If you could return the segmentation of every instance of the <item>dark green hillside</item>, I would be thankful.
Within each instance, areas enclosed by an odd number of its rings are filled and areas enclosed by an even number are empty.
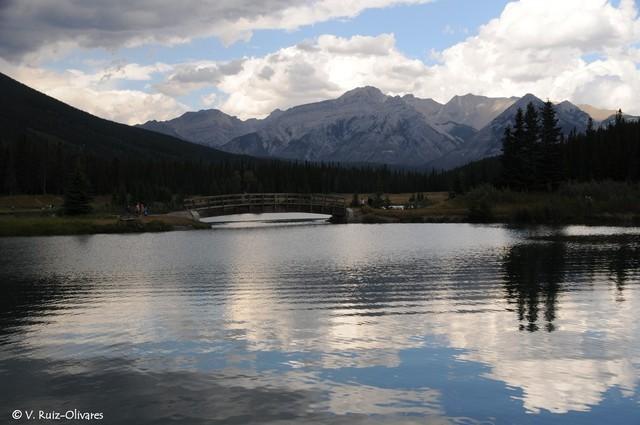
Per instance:
[[[409,192],[422,190],[434,176],[423,173],[389,169],[385,167],[357,166],[343,167],[338,164],[317,164],[261,159],[230,154],[151,131],[119,124],[93,116],[36,91],[0,73],[0,194],[10,195],[27,194],[48,194],[61,195],[67,191],[71,176],[79,170],[86,176],[93,195],[111,195],[118,205],[139,201],[170,203],[178,207],[181,195],[238,193],[244,192]]]
[[[102,119],[47,96],[0,73],[0,124],[2,140],[15,140],[27,137],[42,138],[55,143],[60,142],[71,147],[84,149],[88,153],[104,158],[150,159],[181,159],[212,160],[229,159],[237,156],[150,131]]]

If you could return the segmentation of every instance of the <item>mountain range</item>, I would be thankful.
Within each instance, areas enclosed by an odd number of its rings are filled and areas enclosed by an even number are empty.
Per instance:
[[[242,120],[215,109],[190,112],[169,121],[149,121],[140,127],[232,153],[263,157],[332,162],[385,164],[416,168],[449,169],[482,158],[498,155],[501,149],[501,138],[505,127],[512,124],[517,108],[525,108],[529,101],[540,108],[544,102],[530,93],[522,97],[494,98],[470,94],[453,97],[446,105],[431,99],[421,99],[410,94],[403,96],[388,96],[375,87],[366,86],[348,91],[338,98],[296,106],[284,111],[277,109],[263,119]],[[560,127],[566,135],[574,129],[578,132],[585,131],[590,115],[584,110],[589,110],[598,117],[594,122],[607,122],[607,111],[584,105],[579,107],[566,100],[555,105]]]

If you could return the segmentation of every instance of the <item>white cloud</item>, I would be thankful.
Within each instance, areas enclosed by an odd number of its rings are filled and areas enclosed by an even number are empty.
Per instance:
[[[196,37],[216,36],[228,44],[241,40],[248,40],[256,29],[278,29],[293,30],[302,26],[337,18],[352,18],[368,8],[382,8],[400,4],[426,3],[432,0],[267,0],[258,2],[250,0],[185,0],[178,2],[166,0],[139,0],[134,2],[127,0],[59,0],[52,2],[37,0],[0,1],[0,57],[13,60],[37,60],[45,56],[52,56],[76,47],[113,49],[154,43],[173,44],[186,42]]]
[[[394,35],[340,37],[332,35],[323,35],[276,51],[261,57],[248,57],[226,62],[201,61],[171,65],[111,64],[101,71],[90,74],[71,70],[64,73],[65,84],[45,84],[31,73],[22,80],[74,104],[95,113],[106,113],[105,117],[127,122],[138,122],[149,116],[160,120],[185,109],[175,98],[206,87],[217,88],[215,102],[203,104],[218,105],[225,112],[245,118],[265,116],[273,110],[336,97],[357,86],[373,85],[390,94],[411,93],[445,102],[457,94],[473,93],[490,96],[517,96],[530,92],[544,98],[585,103],[608,109],[622,108],[626,112],[640,115],[640,105],[636,93],[640,92],[640,51],[635,45],[640,42],[640,24],[634,0],[622,0],[618,6],[603,0],[520,0],[508,4],[500,16],[481,27],[477,34],[442,51],[431,52],[437,63],[431,66],[420,60],[408,57],[397,48]],[[211,10],[226,11],[217,18],[233,24],[228,37],[259,28],[292,28],[336,16],[352,16],[369,7],[383,7],[391,4],[416,2],[421,0],[366,0],[350,1],[322,0],[312,4],[272,0],[272,12],[257,13],[255,2],[217,3]],[[185,23],[169,24],[159,21],[156,12],[149,12],[141,33],[133,30],[122,43],[161,41],[151,29],[156,25],[168,25],[163,37],[168,37]],[[166,75],[161,82],[149,84],[158,94],[119,90],[119,84],[125,81],[153,81],[152,74]],[[132,117],[124,117],[127,107],[101,107],[112,104],[117,105],[128,96],[149,101],[144,110],[131,110]],[[80,85],[96,93],[79,99],[77,93],[67,93]],[[197,8],[190,14],[214,23],[209,11]],[[79,7],[74,16],[88,10],[95,12],[96,5],[87,8]],[[142,15],[135,12],[129,19],[138,22]],[[112,101],[105,97],[112,91],[118,92]],[[176,10],[176,22],[181,22],[181,10]],[[10,42],[0,38],[0,50]],[[60,13],[67,19],[68,12],[63,6]],[[191,28],[183,38],[193,37]],[[213,25],[218,32],[227,27]],[[51,40],[70,41],[62,36]],[[67,6],[74,1],[64,0]]]
[[[125,63],[117,62],[106,67],[91,77],[98,78],[102,82],[112,80],[148,81],[152,79],[153,74],[168,72],[173,68],[167,64],[159,63],[145,66],[133,63]]]
[[[53,96],[88,112],[101,117],[107,117],[112,120],[131,125],[141,123],[154,119],[165,120],[173,118],[185,112],[190,109],[171,98],[161,94],[150,94],[134,90],[98,90],[85,87],[78,90],[72,91],[64,90],[57,96],[57,90],[52,90]]]
[[[171,71],[165,81],[154,86],[160,92],[170,96],[180,96],[200,88],[219,84],[225,76],[234,75],[243,70],[244,60],[240,59],[221,63],[203,61],[176,65]]]
[[[213,107],[216,105],[217,97],[216,93],[209,93],[211,94],[201,96],[201,100],[202,104],[208,107]]]
[[[119,122],[129,124],[141,123],[151,119],[167,119],[172,118],[186,111],[189,108],[172,98],[160,93],[151,94],[142,91],[117,88],[117,80],[149,80],[153,72],[162,72],[167,66],[160,64],[147,67],[143,67],[136,65],[126,65],[108,68],[92,74],[76,70],[71,70],[60,73],[27,66],[16,66],[0,60],[0,67],[1,71],[33,88],[73,106],[98,116]]]
[[[447,35],[465,34],[465,35],[469,33],[469,29],[466,27],[461,27],[455,28],[448,24],[444,26],[442,30],[442,34]]]
[[[639,51],[633,44],[640,42],[640,26],[634,1],[622,0],[618,8],[603,0],[522,0],[508,4],[501,15],[480,28],[478,34],[433,55],[438,63],[432,66],[406,56],[397,49],[394,35],[340,37],[325,35],[284,48],[263,57],[246,58],[236,72],[225,75],[216,74],[198,82],[198,87],[213,85],[229,96],[220,106],[224,111],[242,117],[264,116],[276,108],[283,109],[303,103],[333,98],[357,86],[373,85],[390,94],[412,93],[445,102],[455,95],[470,93],[492,96],[517,96],[532,92],[540,97],[584,103],[610,109],[622,108],[629,113],[640,113],[640,104],[635,93],[640,92]],[[164,92],[171,93],[171,89],[184,93],[189,84],[172,81],[173,77],[166,82]],[[588,54],[602,59],[589,62],[585,58]],[[194,65],[182,65],[184,73]]]
[[[357,86],[373,85],[386,92],[401,93],[424,91],[422,85],[430,72],[422,61],[406,57],[396,49],[393,34],[383,34],[376,37],[355,36],[350,38],[343,38],[330,35],[324,35],[315,40],[306,41],[297,45],[281,49],[263,57],[248,58],[238,73],[225,76],[218,81],[217,88],[229,95],[220,107],[225,112],[242,117],[264,116],[277,108],[282,109],[305,103],[336,97]]]
[[[436,56],[440,63],[432,68],[432,96],[443,101],[455,94],[470,92],[493,96],[521,95],[530,92],[554,99],[570,99],[578,103],[593,103],[602,107],[613,108],[622,107],[627,110],[640,112],[632,94],[640,89],[640,74],[636,68],[638,57],[633,45],[640,41],[640,23],[633,0],[622,0],[617,8],[609,2],[601,0],[521,0],[507,5],[500,16],[481,27],[478,34],[441,52]],[[604,59],[590,63],[584,57],[591,54],[599,54]]]

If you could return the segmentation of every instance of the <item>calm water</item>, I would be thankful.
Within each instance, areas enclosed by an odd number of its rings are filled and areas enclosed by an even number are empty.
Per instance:
[[[13,409],[103,412],[106,424],[224,423],[325,424],[640,424],[640,229],[584,228],[517,230],[496,226],[446,225],[342,225],[300,224],[293,226],[219,226],[213,230],[156,234],[0,239],[0,281],[3,286],[0,314],[0,423],[27,423],[10,419]]]

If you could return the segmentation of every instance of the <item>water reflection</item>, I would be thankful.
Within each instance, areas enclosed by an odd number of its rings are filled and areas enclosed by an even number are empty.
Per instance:
[[[0,387],[0,414],[19,408],[74,408],[103,411],[112,423],[194,423],[582,423],[633,423],[638,421],[638,378],[640,370],[640,328],[636,323],[640,274],[639,237],[625,233],[613,238],[599,230],[571,229],[540,234],[491,226],[427,225],[351,225],[236,229],[145,235],[108,235],[80,238],[0,238],[0,277],[5,295],[0,302]]]
[[[528,243],[518,244],[508,248],[503,261],[505,286],[508,300],[516,306],[520,330],[537,331],[540,325],[542,309],[545,323],[544,328],[550,332],[555,329],[554,322],[558,300],[558,293],[570,289],[583,289],[576,286],[580,284],[591,285],[590,281],[602,279],[601,274],[608,270],[608,280],[615,284],[617,291],[616,301],[624,301],[623,293],[627,280],[637,277],[636,273],[640,265],[640,237],[617,238],[612,241],[610,237],[605,237],[587,240],[572,239],[572,243],[551,238],[551,243]],[[564,288],[565,284],[573,285],[573,288]]]
[[[510,248],[503,261],[505,286],[509,303],[515,304],[518,317],[520,330],[538,331],[541,304],[544,310],[545,329],[550,332],[555,329],[553,322],[556,317],[557,296],[564,278],[565,269],[566,247],[564,243],[552,243],[550,244],[528,244],[516,245]],[[527,324],[522,324],[525,320]]]

